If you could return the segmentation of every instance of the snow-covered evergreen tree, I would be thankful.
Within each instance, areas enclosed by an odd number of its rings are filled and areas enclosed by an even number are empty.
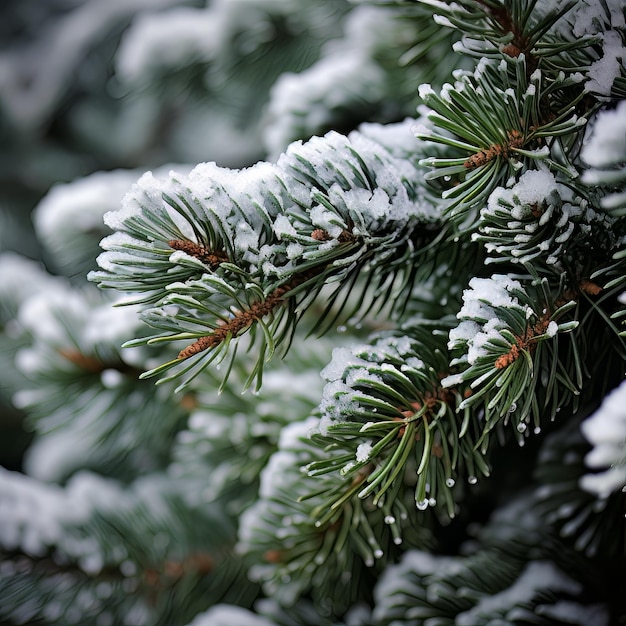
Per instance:
[[[19,470],[0,469],[0,622],[9,624],[215,626],[385,626],[515,624],[607,626],[626,622],[626,330],[626,5],[619,0],[400,0],[394,1],[214,0],[203,7],[194,2],[92,2],[55,2],[45,68],[35,63],[44,41],[30,44],[31,87],[41,98],[28,107],[12,56],[4,55],[2,113],[13,123],[14,140],[28,131],[29,176],[56,157],[49,121],[71,128],[63,174],[36,206],[32,217],[45,265],[6,246],[0,257],[1,400],[19,411],[32,438]],[[108,96],[85,96],[100,77],[68,83],[78,51],[94,50],[107,32]],[[71,164],[90,145],[98,168]],[[25,194],[32,198],[46,186],[42,180]],[[62,37],[84,27],[69,44]]]

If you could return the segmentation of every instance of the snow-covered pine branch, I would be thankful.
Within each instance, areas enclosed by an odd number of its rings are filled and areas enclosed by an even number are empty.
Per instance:
[[[379,143],[355,131],[348,137],[334,133],[302,143],[293,143],[276,164],[261,163],[241,172],[206,164],[199,165],[186,177],[174,173],[162,181],[147,173],[125,198],[122,210],[106,214],[105,220],[116,232],[102,242],[106,251],[98,259],[102,270],[89,275],[102,287],[146,294],[139,302],[155,304],[142,312],[144,321],[163,332],[140,342],[186,341],[177,358],[152,371],[149,376],[176,366],[174,376],[194,369],[195,375],[212,360],[225,358],[228,344],[250,329],[260,343],[253,377],[260,381],[263,360],[270,357],[278,345],[290,338],[300,315],[327,284],[336,294],[328,296],[332,302],[344,285],[360,279],[368,290],[402,302],[408,297],[413,273],[409,268],[427,254],[427,246],[441,233],[440,216],[424,198],[419,171],[412,161],[398,157]],[[406,143],[414,140],[405,121]],[[399,130],[389,128],[395,139]]]

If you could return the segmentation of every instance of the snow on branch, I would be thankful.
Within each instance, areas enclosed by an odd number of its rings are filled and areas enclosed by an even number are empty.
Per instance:
[[[626,383],[623,382],[605,398],[600,407],[595,413],[581,424],[582,431],[587,440],[593,445],[593,449],[588,453],[585,459],[587,466],[594,471],[584,475],[580,481],[582,488],[604,499],[614,492],[626,489]]]

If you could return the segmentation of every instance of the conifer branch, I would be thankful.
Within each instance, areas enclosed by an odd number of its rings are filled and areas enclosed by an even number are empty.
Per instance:
[[[138,307],[104,307],[87,292],[46,290],[35,280],[12,281],[12,272],[0,272],[1,353],[19,351],[6,370],[11,394],[36,431],[26,470],[68,488],[0,471],[0,550],[10,564],[0,568],[0,592],[12,606],[0,606],[0,620],[61,622],[77,603],[92,623],[241,623],[252,606],[264,616],[251,622],[299,625],[453,623],[606,624],[625,620],[620,584],[624,577],[624,446],[613,436],[623,431],[626,295],[626,131],[623,3],[613,0],[432,0],[392,2],[376,7],[341,1],[350,37],[287,59],[297,66],[314,52],[323,62],[278,83],[270,98],[269,161],[238,170],[204,162],[186,173],[145,174],[120,203],[110,198],[99,270],[89,275],[100,287],[132,294]],[[292,32],[289,3],[260,0],[254,11],[273,6],[266,27],[243,33],[229,2],[218,2],[220,36],[209,51],[194,35],[191,10],[178,12],[177,51],[193,42],[220,81],[230,65],[243,68],[236,55],[218,56],[226,39],[258,45],[255,64]],[[365,123],[347,134],[309,135],[358,124],[363,103],[381,119],[413,115],[420,95],[419,117],[392,124]],[[98,590],[110,595],[111,612],[97,617],[86,601]],[[73,232],[57,215],[58,240],[73,249]],[[135,380],[135,368],[159,378],[157,387]],[[20,572],[21,552],[43,554]],[[304,11],[331,10],[322,2],[300,2]],[[79,593],[56,582],[59,575],[79,586]],[[268,360],[289,353],[289,364]],[[106,487],[96,474],[116,481]]]
[[[275,589],[275,596],[281,603],[295,590],[299,595],[309,594],[317,603],[324,598],[333,598],[333,604],[340,611],[363,597],[362,576],[377,572],[396,559],[402,550],[410,546],[431,546],[433,541],[429,517],[414,508],[405,508],[402,497],[390,499],[382,506],[374,507],[354,495],[372,471],[368,464],[354,476],[341,478],[342,498],[335,508],[329,509],[325,506],[327,490],[338,483],[335,475],[324,474],[312,480],[287,460],[295,454],[301,464],[307,464],[321,458],[323,454],[307,436],[307,431],[318,420],[311,418],[304,422],[292,424],[288,429],[292,438],[288,444],[285,439],[261,477],[261,490],[264,496],[245,512],[243,522],[246,531],[242,536],[240,547],[264,564],[254,571],[254,576]],[[353,574],[349,579],[341,577],[347,566]],[[281,530],[281,520],[290,519],[290,524]],[[284,586],[284,580],[289,573],[289,586]],[[298,498],[294,502],[290,493]]]
[[[62,348],[58,350],[59,355],[83,371],[90,374],[100,374],[107,370],[114,370],[128,376],[136,378],[142,371],[133,367],[121,360],[117,361],[106,361],[100,358],[88,355],[75,349],[66,349]]]
[[[99,359],[83,354],[77,350],[67,349],[59,349],[59,354],[64,358],[81,369],[89,373],[100,373],[109,367]]]
[[[185,360],[203,351],[217,347],[230,337],[236,337],[243,331],[253,325],[257,321],[270,314],[277,308],[283,304],[290,291],[301,285],[318,272],[307,271],[295,276],[289,281],[270,292],[264,300],[253,303],[248,309],[234,312],[230,320],[225,321],[209,334],[200,338],[179,352],[177,360]]]
[[[516,22],[507,6],[495,6],[483,0],[477,0],[477,4],[483,7],[487,14],[492,16],[500,27],[502,34],[511,34],[513,39],[501,49],[504,54],[511,57],[518,57],[522,54],[526,55],[530,52],[529,37],[524,34],[524,25]]]
[[[190,554],[179,560],[168,560],[164,562],[160,568],[148,567],[143,570],[143,578],[147,586],[152,588],[153,592],[163,592],[166,587],[174,585],[187,576],[196,576],[194,575],[206,576],[210,574],[215,570],[216,566],[215,558],[209,553],[199,551]]]
[[[485,414],[485,425],[475,425],[480,432],[479,443],[486,450],[490,431],[504,421],[510,421],[517,437],[529,436],[528,424],[532,419],[535,433],[541,432],[541,420],[551,417],[550,408],[571,403],[575,406],[583,383],[579,365],[581,358],[574,334],[580,323],[576,320],[565,321],[561,319],[576,309],[577,303],[562,286],[559,290],[561,295],[551,296],[546,278],[534,285],[525,285],[501,276],[494,276],[490,279],[472,279],[470,285],[473,289],[464,293],[464,305],[459,314],[461,324],[451,331],[448,346],[454,358],[451,363],[459,367],[460,372],[443,379],[444,386],[467,384],[471,390],[458,407],[463,410],[483,407]],[[560,360],[559,336],[566,334],[573,355],[565,362]],[[490,304],[491,299],[499,304],[495,306]]]
[[[215,270],[222,263],[228,261],[228,257],[224,253],[212,251],[194,242],[186,240],[168,240],[168,245],[175,250],[179,250],[196,258],[208,265],[211,270]]]
[[[329,241],[333,239],[328,231],[323,229],[315,229],[311,234],[311,238],[317,241]],[[352,232],[344,229],[341,232],[336,239],[340,243],[349,243],[354,242],[355,238]]]
[[[333,471],[344,477],[358,479],[358,484],[338,482],[324,494],[324,503],[315,511],[319,519],[326,520],[334,509],[349,498],[371,498],[374,505],[383,506],[389,494],[397,489],[407,468],[418,477],[414,492],[414,505],[419,511],[435,505],[451,518],[456,514],[451,492],[458,477],[464,475],[475,480],[476,472],[488,475],[489,469],[474,445],[475,429],[465,429],[463,436],[455,415],[462,399],[458,389],[440,384],[448,364],[441,358],[444,353],[436,340],[428,336],[429,324],[411,329],[412,343],[405,342],[403,353],[398,353],[392,336],[380,338],[373,346],[357,348],[347,361],[339,379],[333,379],[342,369],[342,360],[333,361],[328,369],[335,373],[329,381],[322,406],[322,421],[312,440],[330,452],[326,457],[309,465],[307,470],[311,476],[321,476]],[[413,358],[430,362],[432,368],[426,373],[417,361],[414,367],[399,368],[401,362],[412,362]],[[453,459],[450,451],[454,449],[458,450]]]
[[[254,374],[259,385],[264,361],[291,337],[303,311],[310,306],[327,283],[333,284],[327,305],[313,331],[327,330],[347,306],[348,286],[363,276],[361,303],[368,291],[370,309],[378,302],[380,307],[402,295],[404,304],[419,270],[406,261],[432,256],[429,245],[443,229],[439,217],[421,195],[419,170],[411,162],[395,157],[392,150],[357,133],[347,137],[334,133],[293,146],[274,164],[261,164],[237,175],[237,183],[230,173],[204,165],[198,166],[199,174],[209,174],[207,183],[194,172],[187,179],[176,177],[158,184],[159,194],[150,191],[150,179],[128,196],[120,219],[109,219],[120,231],[106,241],[107,251],[99,258],[104,271],[90,276],[102,286],[120,288],[132,286],[150,293],[141,304],[156,304],[142,311],[142,319],[164,333],[127,342],[126,346],[150,345],[167,341],[194,339],[172,360],[145,373],[144,378],[175,368],[168,380],[192,371],[192,379],[212,361],[225,357],[231,340],[250,330],[252,343],[260,336]],[[289,300],[289,304],[266,325],[263,321]],[[206,352],[205,357],[178,368],[182,361]],[[199,199],[216,197],[216,204],[203,205]],[[165,255],[164,245],[184,254]],[[311,288],[306,294],[301,287],[310,283]],[[324,168],[312,167],[321,159]],[[413,141],[406,124],[407,140]],[[247,178],[247,191],[240,191]],[[259,322],[262,332],[254,332]]]
[[[463,164],[466,169],[472,169],[480,167],[499,157],[507,160],[512,154],[513,150],[524,147],[525,143],[525,139],[520,131],[514,129],[507,132],[508,139],[506,143],[502,144],[495,144],[474,154],[467,159]]]
[[[524,351],[528,352],[531,356],[537,344],[536,342],[538,338],[545,334],[548,329],[551,319],[551,314],[546,312],[536,323],[531,326],[527,327],[522,336],[516,336],[514,342],[511,346],[509,352],[499,356],[494,363],[495,369],[504,369],[510,365],[521,356]]]

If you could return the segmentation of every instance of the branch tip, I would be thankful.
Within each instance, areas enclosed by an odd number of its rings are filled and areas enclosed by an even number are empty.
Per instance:
[[[488,163],[498,157],[508,158],[512,150],[523,147],[525,140],[523,135],[519,130],[513,129],[507,133],[508,141],[503,144],[494,144],[470,156],[463,164],[466,169],[475,169]]]
[[[185,253],[196,258],[207,265],[212,269],[216,269],[221,263],[228,261],[227,256],[222,252],[217,252],[210,250],[199,244],[193,241],[172,239],[167,242],[169,247],[175,250],[184,252]]]
[[[275,309],[282,304],[284,299],[290,291],[304,282],[313,275],[314,271],[310,270],[293,277],[291,281],[277,287],[264,299],[251,304],[249,309],[236,311],[232,317],[219,326],[208,335],[203,336],[179,352],[177,359],[184,360],[208,349],[216,347],[226,340],[228,336],[235,337],[258,320],[269,314]]]

